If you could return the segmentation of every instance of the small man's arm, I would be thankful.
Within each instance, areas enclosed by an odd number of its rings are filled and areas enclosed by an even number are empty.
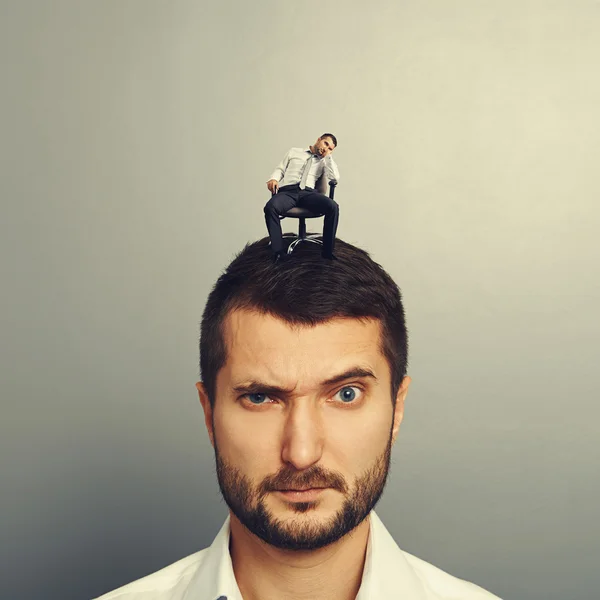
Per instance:
[[[328,181],[337,184],[339,181],[339,170],[336,164],[331,155],[325,156],[324,163],[325,175]]]
[[[278,183],[283,177],[288,165],[290,158],[290,152],[288,151],[282,160],[272,173],[270,178],[267,182],[267,186],[269,190],[273,194],[277,193],[278,189]]]

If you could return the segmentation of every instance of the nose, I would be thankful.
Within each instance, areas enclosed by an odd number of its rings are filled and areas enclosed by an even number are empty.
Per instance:
[[[285,423],[282,451],[282,460],[298,470],[306,469],[317,463],[321,459],[324,446],[324,428],[318,407],[307,400],[297,400],[295,406],[291,408]]]

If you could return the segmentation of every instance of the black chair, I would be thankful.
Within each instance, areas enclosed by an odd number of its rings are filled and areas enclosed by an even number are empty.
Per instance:
[[[280,220],[287,217],[299,219],[299,229],[298,234],[288,233],[283,234],[284,239],[292,239],[286,253],[291,254],[296,246],[303,242],[309,242],[322,245],[322,235],[309,233],[306,232],[306,219],[311,218],[318,218],[323,216],[323,213],[316,213],[304,208],[297,207],[293,207],[284,214],[279,216]],[[327,184],[327,179],[323,173],[315,183],[315,190],[325,195],[328,193],[329,198],[333,200],[337,182],[332,181]]]

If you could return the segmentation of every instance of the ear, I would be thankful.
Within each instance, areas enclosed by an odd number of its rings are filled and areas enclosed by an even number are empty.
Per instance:
[[[208,394],[205,387],[202,382],[198,382],[196,385],[199,395],[200,402],[202,406],[204,413],[205,423],[211,444],[214,449],[214,433],[212,423],[212,408],[210,403]]]
[[[411,380],[411,377],[405,376],[398,390],[394,413],[394,420],[392,432],[392,444],[395,443],[404,414],[404,404],[405,400]]]

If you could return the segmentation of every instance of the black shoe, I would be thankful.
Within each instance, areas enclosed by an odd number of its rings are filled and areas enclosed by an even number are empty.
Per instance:
[[[335,260],[339,260],[338,257],[333,254],[333,252],[329,253],[322,253],[322,257],[325,259],[332,261]]]

